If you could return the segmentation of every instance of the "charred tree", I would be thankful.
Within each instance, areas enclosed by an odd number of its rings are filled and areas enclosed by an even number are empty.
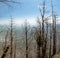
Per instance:
[[[27,20],[25,22],[25,33],[26,45],[26,58],[28,58],[28,31]]]
[[[47,51],[47,47],[48,37],[48,18],[46,18],[44,22],[45,22],[46,26],[46,30],[45,35],[46,35],[45,40],[45,58],[47,58],[47,53],[46,55]]]
[[[45,21],[44,23],[45,17],[45,12],[46,14],[45,5],[46,7],[45,1],[47,0],[43,0],[42,9],[40,9],[41,16],[42,26],[42,33],[41,31],[42,35],[41,33],[42,45],[42,58],[45,58],[46,52],[46,44],[45,31],[45,24],[44,26]]]
[[[46,48],[45,43],[45,39],[46,41],[44,34],[45,36],[44,29],[44,21],[45,17],[44,19],[45,13],[45,0],[43,2],[43,5],[42,14],[41,18],[42,16],[42,58],[45,58],[46,50],[45,46]]]
[[[42,45],[41,34],[41,30],[39,35],[38,33],[36,34],[37,36],[36,37],[37,49],[37,58],[38,58],[42,57],[40,55],[40,49]],[[38,32],[40,31],[36,31]]]
[[[51,0],[51,4],[52,10],[52,22],[53,20],[52,27],[52,32],[53,44],[53,52],[52,56],[54,56],[56,53],[56,15],[54,13],[53,8],[53,4],[52,0]]]
[[[9,46],[6,46],[1,57],[1,58],[5,58],[7,53],[9,49]]]
[[[7,47],[7,42],[8,30],[5,37],[5,44],[3,49],[3,53],[1,57],[1,58],[5,58],[7,53],[9,49],[9,44]]]
[[[52,27],[50,25],[50,41],[49,52],[49,58],[53,58],[51,56],[53,55],[51,54],[52,52],[51,53],[52,47],[51,49],[52,45]]]
[[[4,49],[5,49],[7,45],[7,41],[8,31],[7,32],[5,38],[5,42],[3,50]]]
[[[10,58],[14,58],[12,57],[13,55],[13,22],[11,17],[11,24],[10,29],[11,27],[10,32],[10,36],[11,42],[10,43],[11,47],[10,52]]]
[[[42,57],[40,55],[40,49],[42,45],[41,38],[41,31],[37,26],[35,33],[35,37],[37,49],[37,58],[38,58]],[[38,29],[38,30],[37,31],[37,29]]]
[[[37,58],[41,58],[41,53],[42,41],[42,32],[41,27],[42,29],[41,22],[39,20],[41,19],[37,18],[38,19],[37,24],[38,22],[38,27],[36,27],[35,37],[36,39],[37,51]]]
[[[16,46],[17,42],[16,44],[16,38],[15,36],[14,47],[14,58],[16,58],[16,48],[17,44]]]
[[[54,14],[53,25],[53,55],[57,54],[56,53],[56,16]]]

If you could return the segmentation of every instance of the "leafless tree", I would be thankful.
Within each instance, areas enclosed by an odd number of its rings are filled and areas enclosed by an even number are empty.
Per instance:
[[[11,22],[10,31],[10,35],[11,43],[10,41],[11,49],[10,54],[10,58],[14,58],[12,57],[13,55],[13,22],[11,17]]]
[[[5,58],[9,49],[9,47],[11,46],[7,45],[7,42],[8,30],[5,37],[5,43],[3,53],[1,57],[1,58]]]
[[[51,55],[52,51],[51,53],[52,49],[51,46],[52,48],[52,29],[50,25],[50,42],[49,53],[49,58],[51,58],[52,54]]]
[[[37,31],[36,29],[35,35],[37,47],[37,58],[40,58],[41,57],[40,54],[41,51],[40,50],[42,44],[41,39],[41,31]]]
[[[45,57],[47,58],[47,49],[48,37],[48,18],[46,18],[44,22],[45,22],[46,26],[45,38]]]
[[[51,4],[52,10],[52,22],[53,20],[52,27],[52,34],[53,36],[52,35],[53,39],[53,57],[56,53],[56,14],[55,16],[53,8],[53,4],[52,0],[51,0]]]
[[[56,53],[56,16],[54,14],[53,25],[53,55],[57,54]]]
[[[1,57],[1,58],[5,58],[10,46],[8,46],[10,45],[6,46]]]
[[[17,44],[17,38],[15,34],[14,43],[14,58],[16,58],[16,54]],[[16,33],[16,32],[15,31],[15,33]]]
[[[37,51],[37,58],[41,58],[41,50],[42,44],[42,40],[41,35],[42,37],[41,33],[42,29],[41,31],[41,23],[39,18],[37,18],[38,20],[37,21],[38,25],[39,26],[35,27],[35,32],[34,37],[36,41]]]
[[[45,44],[45,38],[44,34],[45,36],[44,29],[44,25],[45,13],[46,13],[45,8],[46,4],[45,6],[45,0],[43,0],[42,9],[43,10],[40,9],[41,16],[42,20],[42,44],[43,42],[42,47],[42,58],[45,58],[46,51],[45,48],[46,47]]]
[[[28,58],[28,34],[27,36],[28,32],[27,20],[25,22],[25,32],[26,44],[26,58]]]
[[[7,45],[7,41],[8,31],[7,32],[5,37],[5,41],[4,48],[5,49]]]

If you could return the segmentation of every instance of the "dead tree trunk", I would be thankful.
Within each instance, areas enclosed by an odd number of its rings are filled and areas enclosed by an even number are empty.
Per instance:
[[[15,37],[14,49],[14,58],[16,58],[16,39]]]
[[[48,18],[45,19],[46,27],[46,32],[45,43],[45,58],[47,58],[47,53],[46,55],[47,51],[47,47],[48,35]]]
[[[41,37],[41,31],[37,31],[36,33],[36,37],[37,49],[37,58],[38,58],[42,57],[40,55],[40,49],[42,45],[42,44],[41,40],[42,42]]]
[[[1,57],[1,58],[5,58],[7,53],[9,49],[9,44],[7,47],[7,42],[8,30],[7,33],[5,37],[5,44],[3,50],[4,48],[2,56]]]
[[[50,42],[49,53],[49,58],[51,58],[52,54],[51,53],[52,41],[52,30],[51,29],[52,27],[50,25]]]
[[[53,25],[53,55],[57,54],[56,53],[56,16],[54,14]]]
[[[27,31],[26,33],[26,58],[28,58],[28,47],[27,36]]]
[[[5,49],[7,45],[7,41],[8,31],[7,32],[5,38],[5,44],[3,49],[5,50]]]
[[[37,44],[37,58],[40,58],[40,47],[38,43]]]
[[[25,32],[26,44],[26,58],[28,58],[28,37],[27,39],[28,35],[27,37],[28,30],[27,26],[28,28],[27,23],[27,19],[25,22]]]
[[[13,22],[11,17],[11,30],[10,31],[11,43],[10,42],[11,46],[10,57],[10,58],[14,58],[12,57],[13,55],[13,27],[12,29],[13,25]]]
[[[6,47],[5,48],[5,49],[1,57],[1,58],[5,58],[7,53],[9,49],[9,46],[8,46]]]
[[[38,23],[38,27],[36,27],[35,36],[36,43],[37,47],[37,58],[41,58],[41,53],[42,41],[42,33],[41,26],[42,28],[41,23],[39,20],[39,17],[37,23]]]
[[[43,2],[43,8],[42,19],[42,44],[43,42],[42,47],[42,58],[45,58],[46,51],[45,48],[46,50],[45,45],[45,41],[44,30],[44,21],[45,9],[45,0]]]
[[[53,22],[52,27],[52,31],[53,43],[53,52],[52,56],[54,56],[56,53],[56,15],[54,15],[53,7],[53,3],[52,0],[51,0],[51,4],[52,10],[52,20]]]

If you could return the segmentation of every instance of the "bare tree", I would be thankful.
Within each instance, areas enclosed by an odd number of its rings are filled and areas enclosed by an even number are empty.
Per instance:
[[[42,47],[42,58],[45,58],[46,51],[45,48],[46,48],[45,43],[45,38],[44,34],[45,36],[44,29],[44,25],[45,13],[46,13],[45,8],[45,0],[43,0],[42,9],[43,10],[40,9],[42,20],[42,44],[43,42]]]
[[[26,58],[28,58],[28,39],[27,32],[28,34],[28,30],[27,26],[28,28],[27,23],[27,19],[25,22],[25,32],[26,44]]]
[[[51,29],[52,29],[50,25],[50,41],[49,53],[49,58],[51,58],[52,54],[51,53],[52,47],[51,49],[52,45],[52,30]]]
[[[11,43],[10,41],[11,49],[10,54],[10,58],[14,58],[12,57],[13,55],[13,22],[11,17],[11,24],[10,29],[11,27],[10,32]]]
[[[53,8],[53,4],[52,0],[51,0],[51,4],[52,10],[52,18],[53,24],[52,25],[52,29],[53,41],[53,57],[56,53],[56,14],[55,16]]]
[[[42,44],[41,39],[41,31],[36,30],[35,35],[37,46],[37,58],[40,58],[41,57],[40,54],[41,51],[40,50]]]
[[[9,49],[9,47],[11,46],[7,45],[7,42],[8,30],[5,37],[5,43],[3,53],[1,57],[1,58],[5,58]]]
[[[15,38],[14,42],[14,58],[16,58],[16,52],[17,44],[16,46],[17,42],[17,41],[16,37],[17,38],[15,34],[15,36],[14,40]],[[16,33],[16,32],[15,31],[15,33]]]
[[[7,32],[5,38],[4,50],[5,50],[5,49],[7,45],[7,41],[8,31]]]
[[[41,58],[41,49],[40,49],[42,46],[42,40],[41,35],[42,37],[41,32],[42,32],[41,27],[41,23],[39,18],[37,18],[38,20],[37,21],[38,25],[39,26],[35,27],[35,32],[34,36],[36,41],[37,51],[37,58]]]
[[[53,25],[53,55],[57,54],[56,53],[56,16],[54,14]]]
[[[4,50],[2,55],[1,58],[5,58],[10,46],[8,46],[10,45],[6,46],[5,50]]]
[[[45,22],[46,26],[46,30],[45,35],[46,35],[45,40],[45,57],[47,58],[47,53],[46,55],[47,51],[47,47],[48,37],[48,17],[47,17],[44,22]]]

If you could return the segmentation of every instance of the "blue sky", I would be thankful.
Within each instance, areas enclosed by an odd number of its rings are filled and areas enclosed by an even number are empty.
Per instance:
[[[0,13],[1,13],[0,16],[1,17],[5,17],[5,18],[10,16],[11,15],[14,17],[26,17],[37,16],[39,13],[37,6],[39,4],[38,0],[31,0],[33,1],[29,0],[21,0],[17,2],[21,2],[20,6],[19,4],[15,4],[11,3],[12,4],[9,3],[13,8],[7,6],[2,3],[1,2],[0,9],[1,10]]]
[[[33,17],[37,18],[35,17],[40,16],[40,11],[39,13],[38,5],[41,5],[42,4],[42,0],[14,0],[22,3],[19,5],[20,4],[9,3],[13,8],[10,7],[3,3],[0,3],[0,18],[6,19],[10,18],[11,14],[13,18],[23,18],[27,19],[29,17]],[[60,0],[53,0],[54,4],[53,2],[54,6],[54,10],[60,17]],[[52,11],[51,10],[50,4],[51,4],[50,0],[46,0],[47,2],[46,1],[47,9],[48,10]],[[47,15],[48,15],[48,14],[47,13]]]

